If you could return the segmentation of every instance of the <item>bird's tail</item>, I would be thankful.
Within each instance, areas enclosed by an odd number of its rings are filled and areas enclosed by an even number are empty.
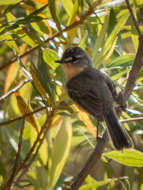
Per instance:
[[[133,147],[133,143],[131,138],[125,130],[121,125],[119,122],[117,117],[113,109],[112,109],[107,113],[109,114],[104,115],[104,118],[109,132],[113,143],[116,149],[120,150],[124,148],[129,148]]]

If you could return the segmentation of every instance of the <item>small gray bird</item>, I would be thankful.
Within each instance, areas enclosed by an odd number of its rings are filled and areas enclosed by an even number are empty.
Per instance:
[[[83,109],[87,112],[95,117],[99,121],[105,121],[110,135],[115,148],[119,150],[124,148],[128,148],[132,147],[132,142],[131,138],[120,124],[116,115],[114,106],[114,102],[118,103],[122,110],[125,110],[126,106],[122,93],[118,91],[113,81],[104,73],[98,70],[93,67],[92,62],[90,58],[85,51],[78,47],[70,47],[65,50],[61,59],[55,62],[61,63],[67,79],[66,84],[67,91],[70,98]]]

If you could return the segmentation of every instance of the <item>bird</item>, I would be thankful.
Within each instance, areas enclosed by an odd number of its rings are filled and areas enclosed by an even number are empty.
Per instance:
[[[64,72],[66,76],[66,82],[65,87],[70,98],[81,108],[85,111],[90,114],[99,122],[105,122],[114,147],[118,150],[121,150],[125,148],[129,148],[133,147],[133,143],[132,139],[127,132],[124,127],[122,127],[118,119],[115,108],[115,102],[120,108],[120,109],[125,111],[126,107],[126,102],[121,91],[110,78],[107,74],[102,71],[95,68],[94,67],[90,57],[82,48],[74,46],[67,48],[64,52],[60,60],[56,60],[56,62],[61,64]]]

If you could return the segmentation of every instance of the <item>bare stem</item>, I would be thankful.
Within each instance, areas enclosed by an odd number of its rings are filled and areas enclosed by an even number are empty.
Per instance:
[[[46,109],[46,106],[42,106],[44,107],[41,107],[31,112],[26,113],[16,118],[8,120],[9,121],[5,121],[0,123],[0,127],[7,125],[19,120],[34,114],[41,111]]]
[[[13,186],[13,182],[16,175],[17,167],[18,169],[20,155],[22,146],[22,139],[24,128],[25,118],[23,118],[21,127],[20,132],[19,138],[18,149],[16,156],[15,163],[13,168],[12,173],[9,179],[5,185],[2,189],[3,190],[11,190]]]
[[[23,86],[27,83],[31,81],[32,80],[27,79],[25,80],[21,82],[20,81],[20,85],[19,83],[16,87],[9,91],[7,93],[0,97],[0,101],[3,101],[12,94],[16,92]]]

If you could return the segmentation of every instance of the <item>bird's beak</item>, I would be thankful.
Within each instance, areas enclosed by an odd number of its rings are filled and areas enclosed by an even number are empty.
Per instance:
[[[57,60],[54,62],[62,64],[66,63],[62,58],[61,60]]]
[[[61,60],[56,60],[55,62],[62,64],[70,63],[74,61],[73,60],[72,57],[68,57],[66,58],[62,57]]]

